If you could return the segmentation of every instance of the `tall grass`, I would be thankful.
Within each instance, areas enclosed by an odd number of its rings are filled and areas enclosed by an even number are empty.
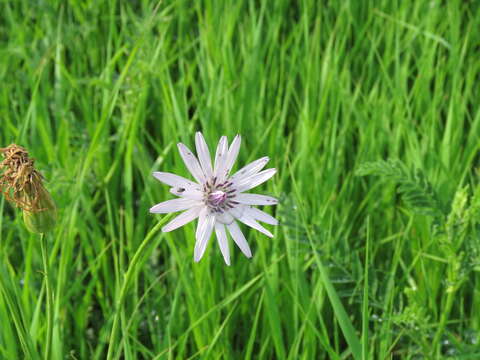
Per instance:
[[[480,194],[477,166],[480,143],[479,87],[480,9],[476,1],[273,1],[77,1],[0,1],[0,147],[15,142],[30,149],[60,210],[56,230],[45,236],[46,264],[42,262],[42,240],[26,231],[19,212],[0,198],[0,359],[17,359],[57,359],[145,359],[406,359],[454,357],[471,360],[479,357],[480,256],[478,227]],[[201,130],[212,148],[220,136],[244,135],[239,164],[268,155],[279,174],[260,191],[280,197],[282,203],[271,213],[281,220],[273,240],[243,227],[255,255],[249,261],[236,249],[232,251],[232,266],[226,267],[213,237],[201,263],[193,263],[194,224],[164,235],[154,231],[165,218],[147,213],[150,206],[172,196],[151,175],[152,171],[167,171],[188,175],[174,144],[180,141],[192,146],[196,130]]]

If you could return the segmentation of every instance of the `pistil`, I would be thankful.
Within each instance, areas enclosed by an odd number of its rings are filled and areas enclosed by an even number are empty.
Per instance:
[[[222,205],[225,201],[227,197],[227,194],[224,192],[220,190],[216,190],[209,194],[208,199],[208,201],[212,206],[217,207],[222,206]]]

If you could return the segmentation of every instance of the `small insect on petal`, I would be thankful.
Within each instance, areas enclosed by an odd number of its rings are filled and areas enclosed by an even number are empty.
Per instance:
[[[174,195],[193,200],[198,200],[196,201],[202,200],[204,196],[202,191],[194,189],[188,189],[181,187],[175,187],[170,189],[170,193],[174,194]]]
[[[154,172],[153,175],[157,180],[161,181],[161,182],[173,187],[181,187],[191,189],[189,188],[195,189],[199,189],[199,185],[195,183],[178,175],[164,172]]]

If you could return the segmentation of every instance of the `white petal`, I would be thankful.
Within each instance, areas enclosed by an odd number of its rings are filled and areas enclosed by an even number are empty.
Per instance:
[[[257,194],[243,193],[239,194],[237,194],[232,200],[236,201],[243,204],[250,205],[274,205],[278,204],[278,200],[276,198],[269,196]]]
[[[243,205],[238,205],[228,211],[228,213],[232,215],[233,217],[238,218],[242,217],[244,212],[244,209],[247,207]]]
[[[200,202],[194,200],[181,198],[179,199],[168,200],[158,204],[149,209],[151,213],[166,213],[175,212],[187,209],[200,204]]]
[[[232,182],[237,183],[244,179],[253,175],[260,171],[267,163],[270,159],[268,157],[264,157],[259,159],[258,159],[247,165],[235,173],[230,179]]]
[[[195,244],[194,255],[196,258],[197,248],[199,245],[199,237],[204,231],[206,224],[206,216],[209,210],[205,207],[200,210],[197,226],[195,236],[196,240]]]
[[[223,174],[224,176],[224,170],[226,167],[226,162],[228,151],[228,144],[226,136],[222,136],[218,144],[216,152],[214,170],[214,175],[216,178],[216,184],[222,183],[224,179]]]
[[[219,222],[223,224],[229,224],[233,222],[234,220],[233,216],[228,212],[225,212],[221,214],[216,214],[216,220]]]
[[[198,224],[196,230],[196,238],[200,232],[203,231],[203,228],[205,224],[206,216],[208,213],[208,209],[207,207],[203,207],[200,211],[199,215]]]
[[[215,216],[212,214],[206,213],[206,207],[200,214],[199,222],[196,233],[196,240],[194,252],[194,261],[197,262],[202,258],[207,246],[209,238],[210,238],[212,233],[215,221]]]
[[[271,225],[278,225],[278,220],[273,217],[265,212],[259,209],[252,207],[246,207],[245,211],[246,211],[248,215],[255,219]]]
[[[154,171],[153,176],[160,181],[170,186],[174,187],[191,188],[200,189],[199,185],[189,180],[175,174],[163,172],[155,172]]]
[[[269,237],[273,238],[273,234],[261,225],[254,219],[250,217],[245,213],[244,213],[242,217],[238,218],[238,220],[251,227],[263,233]]]
[[[240,192],[246,191],[259,185],[271,178],[276,172],[276,168],[269,168],[271,169],[264,170],[255,175],[252,176],[235,183],[234,185],[237,191]]]
[[[228,242],[226,231],[224,225],[217,222],[216,224],[215,222],[215,230],[217,238],[218,243],[225,262],[228,265],[230,265],[230,256]]]
[[[233,141],[230,146],[227,157],[226,162],[226,166],[224,170],[225,174],[224,179],[228,178],[230,172],[237,158],[239,151],[241,143],[241,137],[240,135],[236,135]]]
[[[202,208],[202,206],[195,206],[197,207],[193,207],[177,216],[166,225],[162,228],[162,232],[168,232],[176,229],[192,221],[198,217],[200,212]]]
[[[201,191],[196,189],[190,188],[176,187],[174,187],[170,189],[170,193],[171,193],[177,196],[185,198],[199,201],[203,200],[205,194]]]
[[[250,258],[252,255],[250,248],[245,238],[236,221],[235,221],[231,224],[227,225],[229,231],[234,241],[244,254],[246,257]]]
[[[197,153],[203,172],[207,179],[211,178],[213,173],[210,154],[208,147],[203,136],[200,132],[197,132],[195,139]]]
[[[193,154],[183,143],[178,143],[178,148],[181,156],[187,168],[195,179],[200,183],[205,183],[205,176],[196,157]]]

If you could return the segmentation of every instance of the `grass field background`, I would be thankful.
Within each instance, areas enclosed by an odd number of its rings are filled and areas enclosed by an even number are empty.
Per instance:
[[[193,1],[4,1],[0,2],[0,147],[14,142],[30,150],[60,211],[57,227],[46,236],[51,292],[47,288],[42,263],[40,236],[26,231],[20,211],[0,199],[0,359],[405,359],[480,359],[480,239],[479,235],[480,193],[478,172],[480,139],[480,4],[475,1]],[[157,230],[164,217],[148,213],[150,206],[173,197],[151,174],[154,170],[188,175],[175,146],[178,141],[193,147],[195,131],[201,130],[212,150],[221,135],[242,134],[243,142],[236,168],[259,157],[268,156],[278,175],[257,191],[279,197],[282,203],[269,211],[281,221],[272,239],[242,226],[255,256],[248,260],[232,245],[232,266],[225,266],[214,236],[201,263],[193,263],[194,224],[165,235]]]

